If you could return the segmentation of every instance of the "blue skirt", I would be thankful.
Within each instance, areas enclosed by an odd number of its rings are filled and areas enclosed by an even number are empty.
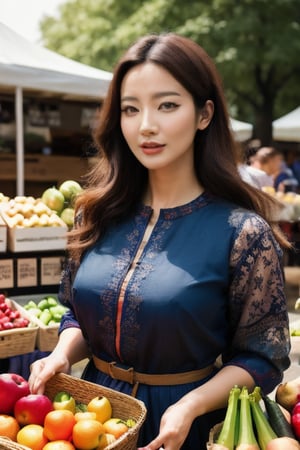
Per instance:
[[[196,388],[205,382],[215,374],[211,374],[210,376],[198,382],[181,385],[169,386],[152,386],[140,384],[138,388],[136,398],[144,402],[147,409],[147,417],[140,431],[138,443],[138,447],[143,447],[148,444],[158,435],[161,417],[166,409],[177,401],[190,391]],[[195,419],[186,440],[181,448],[183,450],[206,450],[206,443],[208,442],[209,432],[212,427],[218,423],[224,420],[226,409],[222,409],[206,414]],[[128,383],[116,380],[96,369],[92,360],[87,365],[82,375],[83,379],[130,395],[132,390],[132,385]]]

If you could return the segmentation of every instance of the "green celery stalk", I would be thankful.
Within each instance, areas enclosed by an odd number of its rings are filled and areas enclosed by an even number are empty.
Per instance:
[[[249,398],[253,420],[255,425],[257,435],[257,439],[261,450],[265,450],[268,443],[274,439],[278,437],[275,432],[272,428],[259,402],[262,400],[261,391],[259,386],[256,386],[253,391],[253,392],[249,394]]]
[[[253,427],[253,423],[251,413],[251,409],[249,399],[249,395],[248,390],[246,386],[244,386],[241,391],[240,397],[240,410],[239,417],[238,436],[238,440],[236,450],[241,450],[246,448],[249,450],[260,450],[254,431]]]
[[[228,403],[225,418],[222,427],[221,431],[217,439],[216,444],[220,445],[229,450],[234,450],[235,440],[235,433],[236,421],[237,413],[239,405],[239,398],[241,391],[239,387],[235,385],[230,391],[228,399]]]

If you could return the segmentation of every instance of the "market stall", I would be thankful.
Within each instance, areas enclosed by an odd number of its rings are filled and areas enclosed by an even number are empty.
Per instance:
[[[13,93],[15,100],[15,110],[16,156],[17,166],[16,181],[17,185],[16,192],[19,196],[24,194],[24,129],[23,100],[26,93],[37,95],[41,98],[48,98],[57,95],[65,99],[75,99],[83,101],[98,101],[105,96],[111,77],[111,73],[90,67],[62,56],[45,48],[39,46],[28,41],[4,25],[0,23],[0,38],[2,44],[0,50],[0,92]]]
[[[277,141],[294,142],[300,142],[300,106],[283,116],[273,121],[273,139]]]

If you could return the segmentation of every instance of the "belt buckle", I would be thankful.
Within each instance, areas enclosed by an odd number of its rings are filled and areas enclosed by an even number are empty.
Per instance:
[[[114,379],[115,379],[128,382],[131,384],[135,384],[134,370],[131,366],[127,369],[121,367],[114,361],[112,361],[108,363],[108,367],[109,375]]]

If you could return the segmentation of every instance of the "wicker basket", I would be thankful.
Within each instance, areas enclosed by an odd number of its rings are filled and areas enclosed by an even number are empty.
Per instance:
[[[49,380],[46,385],[45,394],[52,400],[57,392],[62,391],[66,391],[73,395],[76,400],[80,402],[86,403],[96,396],[105,396],[110,400],[114,416],[124,420],[130,418],[136,420],[136,425],[129,430],[115,442],[107,446],[104,450],[136,450],[139,431],[146,417],[146,409],[143,402],[130,396],[96,384],[82,380],[72,376],[64,374],[57,374]],[[20,445],[5,438],[0,438],[0,450],[10,449],[11,450],[28,450],[28,448]]]
[[[23,308],[14,301],[10,300],[12,309],[19,310],[22,316],[25,317],[31,321],[31,326],[24,328],[18,328],[7,330],[0,331],[0,358],[8,358],[19,355],[29,353],[34,351],[35,347],[38,330],[38,326],[32,319],[24,308]]]
[[[113,416],[124,420],[131,418],[136,421],[136,425],[130,429],[114,443],[107,446],[105,450],[136,450],[139,431],[146,417],[146,408],[142,402],[130,396],[105,387],[94,384],[69,375],[61,374],[57,374],[47,383],[45,392],[52,400],[58,391],[65,390],[75,397],[77,401],[86,403],[96,396],[106,396],[110,401],[112,406]]]
[[[0,450],[31,450],[30,448],[23,446],[12,441],[8,438],[2,437],[0,437]]]

